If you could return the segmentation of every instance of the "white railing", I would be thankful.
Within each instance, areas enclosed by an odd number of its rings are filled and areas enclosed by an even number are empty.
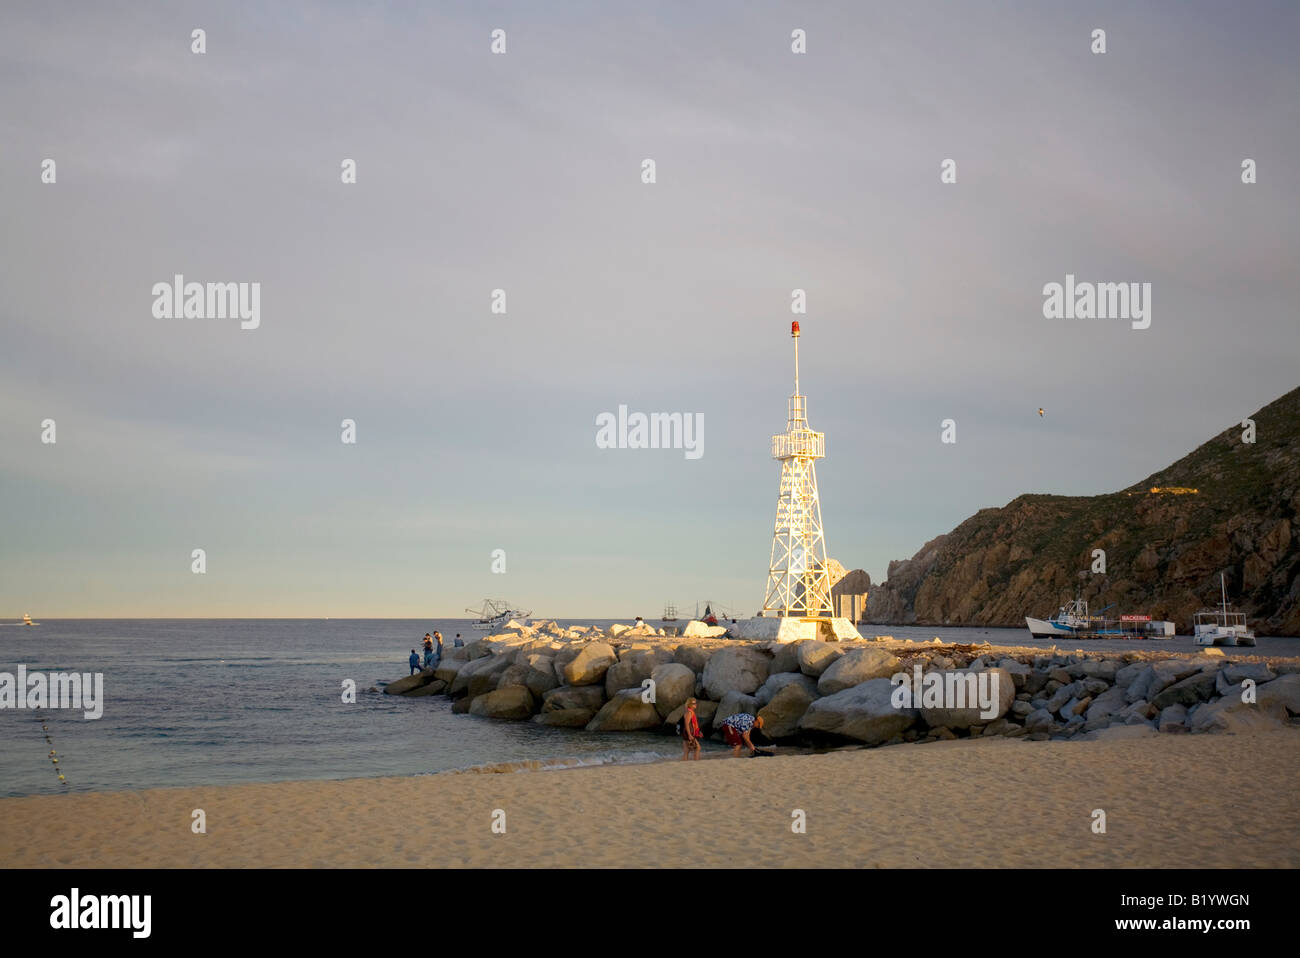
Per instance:
[[[798,457],[805,458],[825,458],[825,445],[824,434],[810,431],[800,431],[772,436],[772,458],[781,459]]]

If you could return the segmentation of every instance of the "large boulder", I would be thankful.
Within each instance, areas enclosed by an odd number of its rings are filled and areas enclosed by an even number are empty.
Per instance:
[[[1145,665],[1130,682],[1126,688],[1126,702],[1131,703],[1149,699],[1148,691],[1155,676],[1155,671],[1152,665]]]
[[[817,691],[822,695],[830,695],[874,678],[888,678],[897,672],[901,664],[897,657],[885,649],[877,647],[864,647],[850,650],[831,663],[820,676],[817,683]]]
[[[424,697],[444,693],[448,687],[447,683],[436,679],[425,685],[406,693],[404,697]]]
[[[697,620],[690,620],[682,630],[681,636],[685,638],[717,638],[723,636],[727,630],[726,626],[711,626]]]
[[[650,678],[656,666],[672,661],[672,652],[666,649],[627,652],[616,664],[609,667],[605,675],[606,696],[611,698],[619,691],[630,688],[640,688],[645,679]]]
[[[1221,673],[1226,681],[1238,687],[1243,680],[1248,679],[1254,681],[1257,685],[1275,680],[1276,676],[1266,663],[1260,662],[1227,663]]]
[[[1153,663],[1153,675],[1144,697],[1149,701],[1154,702],[1155,697],[1166,688],[1201,671],[1206,664],[1204,660],[1192,659],[1171,659]]]
[[[1242,702],[1239,695],[1230,695],[1200,706],[1190,717],[1190,730],[1196,732],[1224,731],[1229,732],[1247,732],[1281,727],[1287,721],[1287,711],[1280,701],[1275,700],[1268,704]]]
[[[1102,728],[1107,726],[1114,715],[1126,706],[1125,690],[1122,686],[1116,685],[1096,696],[1090,705],[1085,716],[1090,731],[1096,728]]]
[[[799,671],[798,649],[795,643],[781,643],[777,642],[770,647],[773,654],[773,658],[770,668],[771,674],[782,673],[794,673]]]
[[[918,710],[907,708],[895,708],[891,701],[893,687],[887,678],[871,679],[854,687],[812,702],[798,724],[800,730],[854,740],[873,745],[885,742],[900,734],[916,721]]]
[[[525,685],[510,685],[472,698],[470,714],[496,719],[521,720],[531,717],[535,706],[535,698]]]
[[[1181,733],[1187,731],[1187,710],[1184,704],[1176,703],[1163,707],[1157,722],[1158,730],[1163,733]]]
[[[605,673],[618,661],[614,650],[605,642],[592,642],[580,649],[576,657],[563,667],[563,677],[566,684],[572,686],[581,686],[592,685],[604,680]]]
[[[985,724],[1006,714],[1015,698],[1014,680],[1008,671],[999,667],[980,671],[958,670],[928,673],[943,677],[943,707],[927,707],[928,697],[923,683],[920,711],[922,719],[931,727],[964,728]]]
[[[666,717],[682,705],[693,695],[696,678],[695,674],[688,666],[674,662],[657,665],[650,676],[654,684],[655,694],[654,704],[660,715]]]
[[[750,647],[729,647],[717,650],[709,659],[702,676],[702,681],[709,698],[720,701],[727,691],[735,691],[752,696],[768,677],[770,659],[763,653]]]
[[[435,677],[439,680],[444,681],[448,686],[452,685],[459,671],[468,663],[468,659],[449,660],[445,655],[443,659],[435,670]]]
[[[584,647],[581,643],[566,647],[555,653],[553,665],[557,679],[560,684],[565,684],[564,670],[581,652]]]
[[[815,639],[810,639],[797,642],[797,654],[800,670],[805,674],[818,679],[834,662],[842,654],[840,650],[832,645],[823,641]]]
[[[663,722],[654,704],[643,702],[640,690],[628,689],[619,692],[601,708],[586,726],[586,730],[591,732],[612,731],[627,731],[656,728]]]
[[[436,677],[436,671],[429,669],[396,680],[387,684],[384,688],[384,694],[393,695],[407,695],[416,690],[433,682]]]
[[[534,695],[540,699],[546,692],[558,686],[559,682],[554,669],[554,656],[537,653],[529,653],[520,664],[524,665],[527,671],[524,679],[524,683]]]
[[[532,718],[533,723],[554,727],[577,728],[585,728],[596,714],[593,709],[575,708],[540,712]]]
[[[511,664],[509,656],[495,656],[487,655],[469,660],[457,672],[450,686],[450,693],[454,698],[468,692],[471,680],[480,675],[486,676],[485,680],[476,683],[476,687],[490,691],[495,685],[500,676]]]
[[[468,678],[467,693],[472,698],[485,694],[498,688],[502,683],[502,678],[514,671],[512,684],[522,685],[524,670],[513,665],[510,656],[496,656],[483,660],[489,664],[477,670]]]
[[[816,697],[806,686],[796,682],[787,684],[780,688],[767,704],[763,705],[757,714],[764,720],[764,732],[773,739],[789,738],[797,734],[800,720]]]
[[[767,705],[778,692],[785,687],[792,684],[797,684],[806,690],[810,700],[818,697],[818,681],[799,672],[782,672],[771,674],[757,691],[755,697],[761,707]]]
[[[1300,714],[1300,674],[1289,673],[1269,682],[1257,686],[1257,701],[1261,707],[1268,708],[1279,705],[1292,714]]]
[[[711,648],[695,644],[682,644],[677,646],[674,652],[674,661],[687,666],[698,674],[703,673],[709,659],[715,650]]]
[[[1200,702],[1209,700],[1215,691],[1217,672],[1211,671],[1197,673],[1174,683],[1165,688],[1150,699],[1152,706],[1163,711],[1170,706],[1176,704],[1188,707]]]
[[[555,711],[575,709],[588,709],[594,714],[605,703],[604,687],[600,685],[571,687],[564,686],[553,689],[543,694],[543,711]]]
[[[713,719],[714,727],[720,726],[724,720],[734,714],[745,713],[753,715],[760,711],[757,701],[754,697],[733,690],[725,693],[718,705]]]
[[[1011,658],[1005,658],[999,661],[998,665],[1010,674],[1017,690],[1024,689],[1029,678],[1033,671],[1030,666]]]

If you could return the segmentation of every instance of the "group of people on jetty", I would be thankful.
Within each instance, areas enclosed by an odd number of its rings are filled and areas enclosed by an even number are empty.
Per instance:
[[[435,669],[440,665],[443,652],[443,639],[440,632],[436,631],[426,634],[423,640],[423,658],[412,648],[409,658],[410,674],[414,674],[422,670]],[[458,633],[454,643],[454,647],[461,647],[464,643]]]

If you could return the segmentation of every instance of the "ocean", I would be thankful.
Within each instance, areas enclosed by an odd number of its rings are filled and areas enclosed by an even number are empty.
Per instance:
[[[43,620],[36,628],[0,627],[0,672],[103,672],[103,716],[87,721],[80,710],[0,709],[0,795],[15,796],[80,791],[425,774],[502,763],[571,760],[581,764],[645,761],[681,755],[678,740],[650,733],[595,733],[454,715],[445,697],[404,698],[366,691],[408,674],[407,658],[427,631],[440,630],[448,646],[459,631],[467,640],[478,636],[465,620]],[[1051,641],[1034,642],[1023,629],[863,626],[863,635],[886,634],[925,642],[936,636],[952,642],[1051,646]],[[1178,651],[1196,650],[1188,637],[1158,642],[1090,642],[1084,648],[1109,651],[1136,647]],[[1225,649],[1226,654],[1300,655],[1300,638],[1260,638],[1257,649]],[[342,702],[343,682],[350,679],[358,688],[354,705]],[[610,620],[559,619],[562,624],[608,624]],[[50,760],[51,747],[59,759],[57,770]]]

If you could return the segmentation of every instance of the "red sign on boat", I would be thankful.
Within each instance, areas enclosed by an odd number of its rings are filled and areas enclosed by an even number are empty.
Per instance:
[[[1150,615],[1132,614],[1121,615],[1121,621],[1141,621],[1145,622],[1151,620]]]

